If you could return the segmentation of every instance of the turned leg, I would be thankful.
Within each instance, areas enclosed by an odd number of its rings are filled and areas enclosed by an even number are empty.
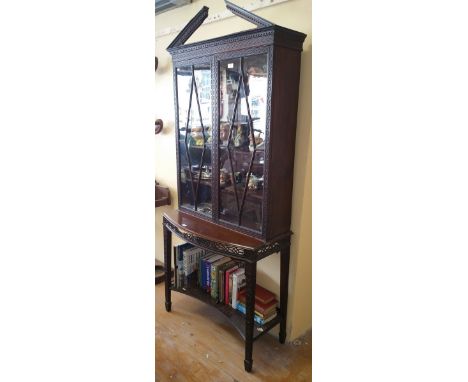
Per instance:
[[[246,285],[246,318],[245,341],[245,355],[244,366],[246,371],[249,372],[252,370],[253,358],[252,360],[253,341],[254,319],[255,296],[256,276],[256,269],[257,265],[255,261],[254,263],[245,263]]]
[[[172,234],[170,230],[166,228],[163,222],[164,247],[164,260],[165,282],[165,307],[167,312],[171,312],[171,249],[172,243],[171,245]]]
[[[284,344],[286,336],[287,307],[288,301],[288,293],[289,271],[290,250],[290,246],[288,243],[287,247],[283,247],[280,254],[281,258],[280,281],[280,311],[281,319],[280,324],[279,339],[280,343]]]

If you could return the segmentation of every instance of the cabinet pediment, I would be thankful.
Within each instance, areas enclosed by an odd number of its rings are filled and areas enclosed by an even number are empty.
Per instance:
[[[208,16],[209,7],[203,6],[201,10],[193,17],[181,31],[171,43],[168,47],[168,51],[172,48],[179,47],[183,46],[186,42],[195,32],[203,23]],[[260,28],[267,27],[271,27],[275,25],[269,21],[258,16],[228,1],[225,1],[226,7],[229,10],[234,14],[243,19],[254,24],[255,25]]]

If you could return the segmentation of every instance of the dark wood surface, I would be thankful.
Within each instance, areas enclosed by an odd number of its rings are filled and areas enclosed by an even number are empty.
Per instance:
[[[279,315],[270,326],[280,324],[279,342],[284,343],[286,334],[287,302],[289,274],[291,208],[300,67],[302,44],[306,36],[302,33],[278,26],[228,2],[229,8],[236,14],[261,27],[191,44],[184,44],[207,16],[207,9],[203,8],[187,25],[168,48],[173,60],[174,95],[176,110],[178,110],[177,67],[191,66],[203,64],[211,69],[212,140],[211,144],[212,164],[212,187],[212,215],[208,216],[196,211],[196,202],[191,211],[181,204],[179,134],[179,119],[176,112],[176,141],[179,208],[185,211],[167,211],[163,218],[164,233],[166,310],[171,312],[171,284],[170,280],[172,233],[186,241],[206,250],[245,262],[247,286],[246,316],[239,320],[239,315],[233,310],[223,311],[223,307],[218,307],[231,321],[245,339],[244,367],[247,372],[252,370],[253,341],[256,337],[254,319],[254,305],[257,261],[276,252],[281,252],[280,303]],[[219,146],[219,64],[221,60],[241,58],[266,53],[268,73],[264,165],[264,181],[261,230],[253,230],[242,225],[242,215],[236,224],[220,221]],[[177,290],[214,306],[207,297],[194,290]],[[241,207],[248,194],[244,192]],[[190,171],[191,185],[195,183]],[[252,171],[252,161],[248,173]]]
[[[169,48],[167,49],[171,54],[174,61],[183,61],[188,59],[204,57],[219,53],[227,52],[254,47],[261,48],[265,46],[274,44],[301,51],[303,42],[306,36],[299,32],[275,25],[267,27],[256,28],[220,37]]]
[[[164,217],[180,229],[211,241],[226,243],[226,244],[240,246],[245,248],[254,249],[261,246],[265,243],[255,238],[243,234],[218,225],[213,223],[177,210],[173,210],[164,213]]]
[[[238,222],[229,222],[221,219],[219,206],[221,187],[218,183],[219,175],[219,142],[214,138],[211,143],[213,179],[204,181],[212,184],[212,216],[199,214],[201,219],[255,238],[267,242],[290,232],[295,145],[301,53],[296,44],[301,43],[306,36],[274,25],[270,31],[275,37],[268,42],[263,41],[265,34],[258,35],[264,28],[243,32],[236,36],[232,35],[229,39],[217,38],[226,43],[222,45],[214,44],[214,40],[198,42],[198,53],[203,52],[204,60],[211,61],[212,75],[213,135],[218,137],[219,131],[218,120],[219,96],[218,61],[263,53],[268,56],[268,82],[267,119],[265,139],[264,165],[264,189],[261,193],[262,203],[262,217],[261,228],[257,230]],[[179,54],[189,46],[183,45],[169,50],[173,56],[175,69],[182,64],[176,60]],[[184,58],[183,65],[187,65],[198,59],[188,53]],[[197,211],[187,211],[187,205],[182,209],[190,215],[198,215]],[[247,198],[257,195],[251,191],[246,194]],[[248,156],[251,152],[236,154]],[[178,170],[178,182],[181,174]],[[230,239],[224,239],[226,243]],[[176,76],[174,71],[174,81]]]
[[[269,195],[267,202],[267,227],[266,238],[271,238],[290,230],[294,165],[295,143],[301,56],[300,52],[282,47],[274,47],[274,54],[271,115],[270,136],[270,151],[269,158],[265,161],[269,167],[268,171],[269,177],[267,186]]]
[[[172,231],[180,237],[187,239],[195,245],[201,244],[201,248],[206,248],[219,254],[233,258],[244,262],[246,281],[246,312],[245,319],[241,317],[234,311],[221,306],[217,308],[231,319],[231,323],[237,328],[245,340],[245,350],[244,367],[247,372],[251,372],[253,364],[253,343],[256,338],[263,334],[263,332],[255,336],[254,309],[257,261],[279,250],[281,251],[281,267],[280,306],[277,317],[265,326],[263,331],[267,331],[277,324],[280,323],[280,330],[279,341],[284,343],[286,333],[285,329],[287,316],[287,297],[289,272],[289,236],[280,241],[263,243],[251,237],[220,227],[213,223],[204,221],[194,216],[178,211],[165,213],[163,219],[165,271],[166,312],[171,312],[171,293],[173,286],[170,278]],[[180,289],[178,291],[189,295],[214,306],[211,297],[196,288]],[[220,234],[223,239],[236,237],[239,241],[252,243],[257,242],[262,245],[246,249],[237,243],[216,241],[220,239]]]

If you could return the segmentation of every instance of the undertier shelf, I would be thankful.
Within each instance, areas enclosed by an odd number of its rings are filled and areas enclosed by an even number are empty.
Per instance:
[[[225,315],[230,323],[240,334],[245,341],[245,328],[246,326],[245,315],[229,306],[223,303],[218,303],[212,298],[210,294],[198,287],[197,275],[195,274],[188,277],[188,286],[183,288],[171,286],[171,290],[190,296],[197,299],[214,308]],[[264,325],[260,325],[254,322],[253,339],[254,341],[262,335],[269,331],[275,326],[280,323],[280,314],[278,310],[276,317]]]

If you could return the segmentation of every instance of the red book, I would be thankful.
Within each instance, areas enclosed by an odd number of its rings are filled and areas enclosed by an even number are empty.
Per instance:
[[[263,304],[267,304],[274,300],[275,300],[275,295],[271,292],[257,284],[256,286],[255,293],[255,300]]]
[[[230,304],[229,299],[229,278],[230,274],[236,270],[240,266],[236,265],[226,270],[225,275],[225,294],[224,303],[228,305]]]
[[[255,303],[255,311],[259,313],[259,314],[266,315],[273,311],[275,312],[278,301],[275,299],[266,304],[264,304],[258,300],[256,298]],[[242,291],[239,296],[238,298],[239,302],[243,303],[244,305],[246,302],[246,298],[245,291]]]

